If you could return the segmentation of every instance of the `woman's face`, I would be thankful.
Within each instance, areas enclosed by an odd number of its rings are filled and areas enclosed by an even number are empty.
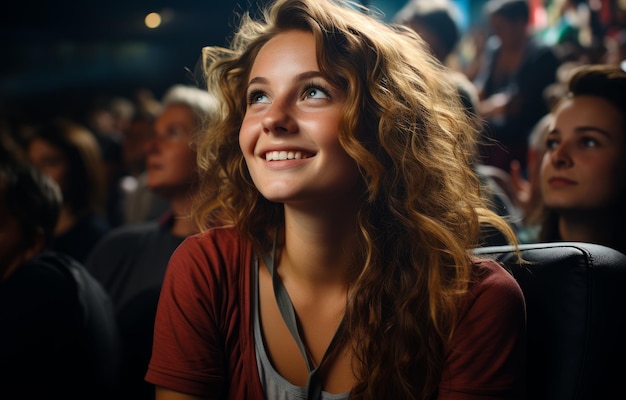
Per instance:
[[[555,111],[553,123],[547,138],[547,151],[543,159],[541,171],[542,191],[545,203],[548,207],[563,210],[591,210],[611,206],[626,188],[626,120],[616,107],[604,99],[594,96],[578,96],[561,102]]]
[[[36,138],[29,143],[27,151],[28,158],[31,164],[36,168],[54,180],[61,188],[65,188],[65,180],[67,179],[69,166],[65,156],[61,150],[42,139]]]
[[[259,191],[270,201],[287,203],[314,202],[318,204],[328,204],[335,201],[354,201],[355,188],[360,177],[355,161],[349,156],[339,143],[339,124],[342,119],[345,94],[322,77],[316,59],[316,45],[312,33],[293,30],[279,34],[263,46],[256,58],[250,73],[247,92],[248,104],[239,135],[239,143],[252,178]]]
[[[167,199],[180,195],[188,195],[191,185],[197,181],[196,164],[196,152],[192,150],[191,145],[192,134],[199,128],[197,118],[193,110],[185,104],[173,104],[166,107],[155,122],[154,129],[155,135],[149,142],[147,146],[147,186]]]

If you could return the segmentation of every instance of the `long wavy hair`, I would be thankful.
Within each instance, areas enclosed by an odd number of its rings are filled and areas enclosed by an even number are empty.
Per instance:
[[[453,333],[462,299],[475,275],[470,249],[478,245],[481,222],[494,225],[515,241],[514,235],[505,221],[489,210],[483,200],[479,182],[471,167],[476,147],[477,134],[462,105],[454,85],[446,75],[446,69],[431,56],[424,42],[411,29],[382,23],[368,10],[358,5],[332,0],[278,0],[263,11],[262,18],[256,19],[245,13],[229,48],[209,47],[202,50],[208,89],[220,98],[220,116],[198,142],[198,157],[202,188],[193,213],[202,230],[217,224],[231,224],[252,240],[259,251],[268,251],[269,235],[284,224],[283,205],[266,200],[254,186],[238,144],[238,134],[247,107],[245,95],[250,69],[261,47],[279,33],[293,29],[311,32],[315,37],[318,66],[324,77],[346,93],[345,113],[339,128],[339,141],[347,153],[355,160],[362,174],[365,201],[358,203],[359,247],[353,250],[360,271],[350,289],[344,320],[344,340],[351,345],[358,366],[357,383],[350,393],[353,399],[427,399],[435,396],[443,364],[444,347]]]

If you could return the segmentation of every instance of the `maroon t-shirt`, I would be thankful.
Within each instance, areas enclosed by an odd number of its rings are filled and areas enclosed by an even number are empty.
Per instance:
[[[152,358],[146,376],[147,381],[156,385],[191,395],[208,396],[218,393],[228,393],[228,399],[264,399],[263,390],[259,379],[255,354],[253,323],[253,275],[254,257],[252,244],[231,228],[215,228],[207,232],[187,238],[172,255],[165,278],[157,311]],[[446,353],[439,398],[448,400],[473,399],[517,399],[523,386],[525,310],[522,292],[515,280],[496,262],[483,260],[477,264],[479,279],[470,292],[461,319]]]

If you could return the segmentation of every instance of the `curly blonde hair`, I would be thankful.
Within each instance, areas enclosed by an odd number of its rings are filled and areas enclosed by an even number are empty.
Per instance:
[[[362,6],[334,0],[278,0],[265,10],[261,19],[256,20],[246,13],[228,48],[208,47],[202,50],[208,87],[220,100],[220,116],[198,142],[198,157],[203,186],[193,213],[202,230],[219,223],[233,225],[252,240],[260,251],[267,251],[268,236],[284,224],[283,205],[266,200],[254,186],[238,144],[238,134],[246,109],[246,90],[250,69],[261,47],[279,33],[290,30],[302,30],[314,34],[319,69],[327,81],[345,92],[347,100],[343,119],[339,128],[339,142],[360,168],[363,180],[363,201],[358,204],[359,248],[354,249],[355,262],[360,271],[351,287],[345,317],[344,340],[351,344],[359,369],[355,372],[358,382],[350,392],[353,399],[425,399],[435,397],[443,363],[443,349],[455,327],[459,305],[473,278],[474,267],[470,249],[478,246],[481,223],[488,223],[501,229],[512,242],[516,238],[505,221],[489,210],[482,196],[479,182],[473,170],[477,134],[444,67],[431,56],[424,42],[411,29],[384,24]]]

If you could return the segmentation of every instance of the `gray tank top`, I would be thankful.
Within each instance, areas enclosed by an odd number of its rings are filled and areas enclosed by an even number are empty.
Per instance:
[[[267,399],[276,400],[307,400],[307,388],[294,385],[289,382],[280,375],[273,367],[266,353],[263,336],[261,332],[259,313],[259,282],[258,275],[259,263],[257,258],[253,269],[254,279],[254,288],[255,292],[253,297],[254,334],[255,349],[257,366],[260,379]],[[347,400],[350,393],[333,394],[322,391],[321,396],[322,400]]]

